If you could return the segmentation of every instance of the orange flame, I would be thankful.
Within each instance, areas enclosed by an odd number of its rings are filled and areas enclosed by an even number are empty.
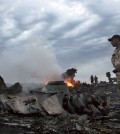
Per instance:
[[[72,87],[73,88],[74,87],[74,83],[72,82],[70,81],[72,80],[67,79],[63,82],[66,83],[68,87]]]
[[[68,82],[66,83],[68,87],[74,87],[74,84],[70,82]]]

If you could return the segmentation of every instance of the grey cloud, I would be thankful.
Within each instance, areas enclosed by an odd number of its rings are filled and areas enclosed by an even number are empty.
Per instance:
[[[3,36],[1,34],[0,41],[0,54],[2,54],[5,50],[8,52],[10,47],[16,45],[20,50],[21,51],[27,47],[32,47],[29,45],[30,39],[36,36],[38,38],[42,36],[48,40],[49,44],[41,44],[48,47],[49,46],[53,48],[53,55],[56,56],[58,64],[64,68],[73,66],[77,65],[81,65],[83,66],[87,63],[91,64],[100,59],[104,59],[104,57],[111,57],[112,49],[108,44],[107,39],[107,38],[112,36],[114,34],[119,34],[120,32],[119,26],[120,22],[120,18],[118,6],[113,5],[114,9],[115,8],[115,6],[117,11],[113,11],[106,7],[106,4],[108,1],[105,4],[101,2],[102,3],[96,3],[96,1],[91,2],[87,1],[72,0],[71,2],[76,2],[76,4],[82,2],[81,5],[82,3],[86,9],[87,7],[88,15],[89,16],[83,16],[83,19],[73,20],[72,17],[65,21],[59,28],[53,29],[51,28],[56,25],[59,24],[59,14],[57,14],[57,10],[56,8],[56,13],[51,11],[47,12],[43,12],[43,14],[40,13],[40,16],[36,16],[37,12],[35,8],[31,8],[24,5],[23,7],[22,7],[18,5],[16,7],[13,3],[13,9],[14,10],[10,9],[11,5],[10,2],[7,5],[7,0],[5,1],[6,2],[0,1],[3,6],[2,10],[0,11],[1,15],[0,17],[1,21],[0,20],[0,25],[3,26],[5,17],[6,18],[10,19],[15,22],[15,27],[10,31],[12,35],[6,36],[7,35]],[[82,24],[83,24],[90,19],[92,19],[93,15],[97,15],[100,19],[97,23],[95,19],[90,26],[85,29],[86,30],[81,33],[79,33],[72,37],[68,36],[65,39],[64,36],[65,34],[70,32],[73,31]],[[29,34],[24,40],[18,38],[26,31],[30,32],[30,36]],[[37,29],[33,30],[36,25],[41,25],[41,27],[44,22],[46,24],[41,28],[43,29]],[[67,1],[66,3],[69,9],[69,2],[71,1]],[[103,10],[103,7],[105,8],[107,9]],[[10,48],[10,52],[13,51]],[[30,71],[32,71],[31,69],[30,67]],[[16,49],[13,50],[16,51]],[[32,10],[33,12],[30,11]]]
[[[73,21],[71,19],[71,22],[69,22],[64,25],[60,28],[55,30],[54,32],[50,32],[48,39],[49,38],[50,39],[57,40],[59,40],[57,41],[62,40],[62,36],[65,35],[63,34],[72,30],[78,26],[83,22],[83,20]],[[54,45],[56,45],[55,43]],[[53,23],[53,25],[54,25],[54,24]]]
[[[110,0],[109,2],[105,0],[101,1],[99,1],[99,2],[94,0],[93,2],[89,2],[83,1],[83,5],[84,4],[92,11],[96,14],[97,13],[102,16],[109,16],[114,15],[120,13],[119,7],[120,1],[116,1]]]
[[[78,64],[82,65],[86,63],[90,63],[95,60],[102,58],[104,59],[106,57],[111,57],[111,52],[112,54],[111,50],[112,51],[110,47],[109,50],[107,46],[106,46],[104,47],[103,47],[99,49],[89,48],[91,47],[87,48],[81,49],[74,51],[68,52],[70,53],[65,53],[62,55],[63,54],[58,55],[60,63],[65,67],[71,65],[71,64],[74,65]]]

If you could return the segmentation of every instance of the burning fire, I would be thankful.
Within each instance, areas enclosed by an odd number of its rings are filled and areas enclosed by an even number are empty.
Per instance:
[[[66,83],[68,87],[75,88],[80,87],[80,81],[71,81],[67,79],[63,82]]]
[[[68,81],[67,83],[66,83],[68,87],[74,87],[74,84]]]
[[[73,89],[74,85],[74,81],[73,83],[71,79],[66,79],[65,78],[64,83],[66,83],[68,87],[72,87]]]
[[[66,79],[64,79],[64,83],[66,83],[66,84],[70,89],[73,89],[73,88],[76,89],[76,88],[79,88],[81,84],[80,84],[80,81],[79,80],[78,81],[75,81],[72,77],[67,77]],[[46,86],[49,82],[53,82],[53,83],[58,81],[54,81],[54,80],[46,79],[46,80],[44,80],[44,83]],[[59,81],[58,82],[59,82]]]

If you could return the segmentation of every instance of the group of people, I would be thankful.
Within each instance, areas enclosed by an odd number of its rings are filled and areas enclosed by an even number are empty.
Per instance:
[[[114,68],[113,72],[116,74],[117,80],[117,88],[119,95],[120,93],[120,35],[113,35],[112,37],[107,40],[113,45],[111,46],[115,47],[115,49],[112,55],[111,60]]]
[[[107,40],[111,43],[111,44],[114,48],[115,46],[115,49],[112,55],[111,60],[112,63],[114,68],[113,73],[115,73],[117,78],[117,90],[120,96],[120,35],[113,35],[112,37]],[[90,78],[91,80],[91,84],[94,83],[94,79],[95,80],[97,84],[98,81],[98,78],[96,78],[98,77],[94,78],[92,74]]]
[[[112,63],[114,68],[113,72],[116,74],[117,80],[117,89],[120,95],[120,35],[113,35],[112,37],[107,40],[111,43],[111,44],[114,48],[115,46],[115,49],[112,55],[111,60]],[[66,73],[68,76],[71,75],[71,71],[72,73],[72,78],[74,78],[75,74],[77,71],[76,69],[72,68],[72,72],[71,70],[67,70],[67,73]],[[97,76],[93,77],[93,75],[91,75],[90,80],[91,80],[91,84],[95,82],[97,85],[98,81],[98,77]]]
[[[112,63],[114,68],[113,73],[115,73],[115,74],[117,78],[116,82],[117,80],[117,90],[120,96],[120,35],[113,35],[112,37],[107,40],[111,43],[112,47],[115,47],[115,49],[112,55],[111,60]],[[94,78],[92,74],[90,78],[91,80],[91,84],[94,83],[94,79],[96,83],[98,82],[98,78],[96,77]]]
[[[95,84],[93,83],[97,84],[98,82],[98,78],[95,74],[95,76],[91,75],[90,78],[91,84]]]

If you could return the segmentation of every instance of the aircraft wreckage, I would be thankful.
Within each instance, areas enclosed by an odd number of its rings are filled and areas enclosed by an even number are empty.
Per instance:
[[[6,132],[5,128],[12,131],[10,127],[14,128],[14,130],[18,133],[24,132],[33,133],[48,133],[52,132],[59,133],[71,133],[75,132],[75,133],[79,132],[96,133],[98,132],[102,134],[106,131],[110,133],[114,130],[116,133],[120,132],[120,127],[117,123],[120,118],[119,114],[120,112],[120,105],[114,102],[117,98],[119,103],[120,99],[117,93],[112,94],[108,94],[109,92],[104,93],[98,92],[95,86],[95,91],[93,85],[87,85],[79,81],[75,81],[74,78],[77,70],[73,68],[67,70],[62,75],[63,80],[57,81],[50,81],[45,85],[36,89],[31,90],[28,94],[23,93],[21,83],[16,83],[10,87],[7,87],[2,77],[0,77],[0,119],[1,121],[0,126],[0,131],[4,133]],[[116,126],[115,128],[113,124],[110,129],[108,129],[108,125],[109,127],[112,120],[112,124],[114,119]],[[101,120],[107,121],[105,126],[99,124]],[[104,127],[106,130],[103,130],[99,127]],[[29,120],[26,116],[30,115]],[[94,126],[93,124],[94,123],[98,126]],[[15,130],[16,126],[19,129]],[[87,125],[83,124],[86,123]],[[11,118],[12,115],[12,120]]]
[[[14,95],[13,93],[13,89],[17,90],[17,92],[21,91],[21,87],[18,83],[19,86],[17,88],[16,84],[13,86],[7,89],[5,84],[1,77],[1,80],[4,84],[0,87],[4,87],[7,93],[8,94],[1,94],[0,99],[0,104],[1,110],[2,112],[6,111],[9,112],[25,114],[38,113],[39,113],[43,115],[49,114],[47,115],[54,115],[61,114],[65,113],[76,114],[80,115],[84,113],[91,115],[94,115],[96,111],[102,114],[106,114],[106,110],[105,112],[106,107],[108,107],[110,99],[110,97],[97,95],[86,92],[80,92],[81,90],[81,86],[80,81],[74,81],[75,74],[77,70],[73,68],[72,69],[68,69],[65,73],[61,74],[64,80],[62,81],[51,81],[46,84],[48,85],[44,85],[41,89],[36,92],[34,90],[29,93],[31,94],[23,95],[18,95],[20,94]]]

